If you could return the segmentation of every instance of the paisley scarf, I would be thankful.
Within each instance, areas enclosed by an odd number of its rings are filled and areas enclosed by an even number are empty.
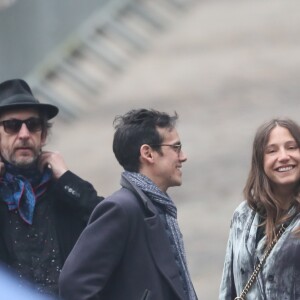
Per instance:
[[[18,168],[6,162],[5,163],[5,172],[4,176],[0,180],[0,197],[7,205],[9,210],[17,210],[21,218],[27,223],[31,225],[33,221],[33,216],[36,203],[40,196],[47,190],[48,184],[52,178],[52,174],[51,170],[46,168],[42,174],[37,168],[25,169]]]

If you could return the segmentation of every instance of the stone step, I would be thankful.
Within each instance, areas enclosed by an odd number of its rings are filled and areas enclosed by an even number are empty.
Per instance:
[[[54,52],[30,74],[28,78],[34,93],[43,101],[55,104],[61,109],[60,117],[69,122],[79,115],[90,110],[99,103],[101,93],[108,85],[115,81],[118,74],[123,73],[130,64],[134,62],[141,53],[149,50],[155,35],[167,29],[168,25],[177,18],[179,14],[185,13],[194,1],[184,0],[159,0],[155,1],[149,0],[136,1],[128,0],[111,1],[97,12]]]

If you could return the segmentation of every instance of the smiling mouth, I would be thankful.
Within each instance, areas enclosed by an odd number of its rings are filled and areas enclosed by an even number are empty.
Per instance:
[[[277,168],[277,171],[280,172],[286,172],[291,170],[295,168],[295,166],[284,166],[286,167],[281,167]]]

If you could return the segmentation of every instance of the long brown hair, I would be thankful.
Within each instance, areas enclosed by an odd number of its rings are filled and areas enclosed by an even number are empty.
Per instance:
[[[288,130],[295,140],[299,148],[300,146],[300,128],[297,123],[289,119],[279,119],[275,118],[261,125],[258,129],[255,136],[253,144],[251,167],[243,192],[245,198],[252,209],[260,214],[264,220],[261,225],[265,227],[267,239],[267,246],[271,243],[275,236],[276,232],[276,226],[285,222],[290,218],[280,204],[280,202],[272,190],[271,183],[264,170],[264,152],[269,139],[270,133],[276,126],[284,127]],[[296,211],[300,212],[300,197],[299,188],[300,184],[299,183],[295,189],[295,201]],[[296,230],[297,234],[300,230]]]

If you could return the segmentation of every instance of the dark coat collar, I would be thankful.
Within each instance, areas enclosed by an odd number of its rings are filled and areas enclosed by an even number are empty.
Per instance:
[[[176,265],[169,241],[166,234],[161,233],[165,231],[157,209],[150,199],[149,199],[141,189],[131,183],[126,177],[122,175],[120,183],[122,187],[127,189],[131,191],[137,198],[142,201],[144,207],[152,212],[151,217],[146,217],[145,220],[148,229],[147,232],[147,236],[148,244],[153,256],[155,262],[158,268],[172,287],[180,299],[184,299],[184,293],[182,288],[182,283],[180,280],[178,270],[178,266]],[[166,251],[169,247],[170,251]]]

